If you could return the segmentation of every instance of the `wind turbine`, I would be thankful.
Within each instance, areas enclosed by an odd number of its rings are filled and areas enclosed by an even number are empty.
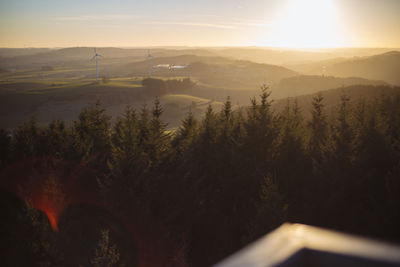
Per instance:
[[[95,59],[96,61],[96,82],[98,82],[98,57],[102,57],[102,58],[104,57],[96,52],[96,48],[94,48],[94,52],[95,54],[91,60]]]
[[[154,57],[150,54],[150,50],[148,48],[147,53],[148,69],[148,78],[151,78],[151,67],[152,69],[151,63],[151,59]]]

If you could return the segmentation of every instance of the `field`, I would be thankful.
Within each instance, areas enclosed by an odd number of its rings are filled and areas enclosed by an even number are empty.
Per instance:
[[[98,83],[94,78],[78,74],[89,70],[93,73],[93,68],[83,68],[78,71],[70,69],[61,68],[53,71],[27,70],[19,70],[4,73],[0,75],[0,127],[13,128],[32,117],[36,119],[41,126],[55,119],[63,119],[70,123],[77,118],[81,109],[99,100],[107,111],[114,119],[123,113],[126,107],[130,106],[139,110],[145,105],[150,108],[155,100],[155,96],[148,96],[141,84],[143,77],[139,76],[135,77],[100,78]],[[197,117],[201,116],[209,104],[215,109],[219,110],[225,98],[229,95],[241,98],[248,94],[236,89],[216,88],[199,83],[195,87],[189,90],[184,94],[169,94],[159,97],[165,111],[162,118],[168,123],[170,128],[176,127],[190,110]],[[180,79],[184,77],[157,77],[161,79]],[[73,73],[73,77],[68,77]]]
[[[187,50],[157,49],[152,52],[154,56],[151,62],[152,68],[152,78],[164,80],[190,78],[196,85],[181,91],[172,90],[159,96],[161,103],[164,107],[163,120],[167,122],[170,129],[176,128],[190,110],[198,118],[202,115],[209,104],[217,111],[229,96],[234,107],[249,105],[251,97],[259,95],[261,85],[267,84],[271,90],[271,96],[281,107],[287,97],[297,97],[314,94],[323,91],[356,85],[379,86],[391,86],[399,76],[398,65],[400,52],[391,52],[357,59],[341,57],[340,59],[327,61],[321,53],[291,52],[291,56],[314,61],[299,68],[292,64],[295,70],[315,69],[300,73],[284,67],[270,64],[275,62],[272,55],[281,55],[280,51],[266,50],[251,50],[262,58],[262,55],[270,55],[270,61],[265,60],[261,63],[255,63],[250,56],[244,58],[234,54],[229,54],[229,50],[197,49]],[[69,124],[76,119],[81,109],[99,100],[113,119],[122,114],[127,105],[139,110],[145,105],[150,108],[157,95],[149,93],[142,85],[142,81],[148,75],[148,64],[143,55],[146,51],[142,49],[103,48],[98,50],[105,56],[99,62],[99,82],[95,81],[95,62],[90,60],[90,55],[94,52],[89,48],[67,48],[30,55],[19,55],[0,58],[0,128],[14,128],[34,116],[40,125],[44,125],[55,119],[63,119]],[[335,69],[338,62],[347,68],[349,75],[343,74],[337,76],[321,75],[319,70],[326,65],[326,70]],[[383,62],[388,70],[385,75],[369,75],[369,72],[380,73],[374,69],[382,67],[376,61]],[[181,69],[171,69],[158,66],[171,65],[187,66]],[[303,107],[308,107],[310,103],[301,101]],[[364,68],[356,68],[359,60]],[[377,93],[370,90],[368,94],[376,96]],[[351,77],[355,74],[360,76]]]

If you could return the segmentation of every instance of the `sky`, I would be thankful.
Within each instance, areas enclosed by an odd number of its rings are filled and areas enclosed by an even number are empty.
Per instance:
[[[400,47],[400,0],[202,0],[198,1],[178,0],[155,0],[141,1],[115,0],[111,1],[101,0],[0,0],[0,47],[37,47],[108,46],[131,47],[174,46],[263,46],[299,48],[324,47]]]

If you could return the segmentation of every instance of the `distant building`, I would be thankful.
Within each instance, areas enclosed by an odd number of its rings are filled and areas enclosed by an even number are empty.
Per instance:
[[[171,70],[182,69],[187,68],[188,65],[181,65],[165,64],[159,64],[153,67],[156,69],[163,69],[163,68]]]

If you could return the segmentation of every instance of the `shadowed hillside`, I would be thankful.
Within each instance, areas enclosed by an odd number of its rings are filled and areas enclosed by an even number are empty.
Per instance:
[[[321,91],[317,93],[305,95],[283,99],[276,100],[273,105],[273,108],[278,111],[283,111],[288,102],[292,103],[295,101],[297,101],[299,107],[303,112],[303,113],[308,119],[311,115],[312,105],[313,98],[320,94],[324,99],[324,104],[327,115],[331,115],[335,113],[337,105],[340,101],[341,97],[344,95],[350,98],[350,104],[354,104],[360,101],[376,101],[382,97],[387,96],[395,95],[400,93],[400,87],[395,87],[384,85],[352,85],[324,91]]]
[[[346,87],[352,85],[385,85],[386,83],[382,81],[377,81],[369,80],[362,78],[352,77],[346,78],[342,78],[330,76],[304,75],[299,76],[291,77],[281,80],[277,85],[273,87],[272,93],[272,97],[276,99],[278,98],[293,97],[302,95],[311,94],[320,91],[342,87]]]
[[[400,52],[394,51],[383,54],[375,56],[353,60],[335,64],[327,67],[326,73],[330,75],[345,77],[354,76],[359,77],[363,77],[368,79],[383,80],[393,84],[400,85]]]
[[[71,47],[73,48],[51,49],[0,49],[0,66],[19,69],[30,68],[47,64],[58,66],[68,65],[72,62],[80,62],[86,64],[93,57],[93,47]],[[146,59],[148,48],[128,48],[100,47],[97,52],[104,56],[105,60],[117,61],[123,64],[130,61],[140,61]],[[214,56],[215,54],[204,49],[173,49],[155,48],[150,51],[154,57],[176,56],[185,54],[189,54],[201,56]]]
[[[372,56],[360,57],[354,57],[350,59],[342,58],[338,58],[325,61],[293,66],[293,69],[308,74],[320,75],[322,74],[340,77],[360,77],[373,80],[382,80],[391,84],[400,85],[400,51],[392,51],[386,53]]]

